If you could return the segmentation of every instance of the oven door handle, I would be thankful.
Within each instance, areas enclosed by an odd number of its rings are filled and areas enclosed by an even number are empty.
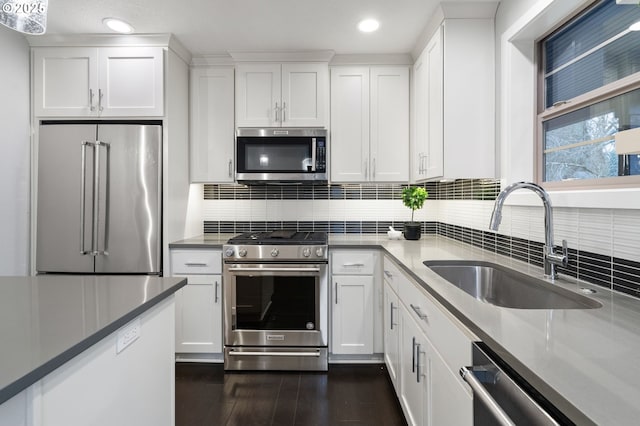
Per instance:
[[[235,356],[284,356],[291,356],[314,357],[320,357],[320,351],[308,352],[270,352],[248,351],[235,351],[231,350],[228,355]]]
[[[229,272],[252,272],[256,273],[261,272],[320,272],[320,268],[307,268],[303,267],[295,268],[258,268],[236,267],[233,266],[229,268]]]

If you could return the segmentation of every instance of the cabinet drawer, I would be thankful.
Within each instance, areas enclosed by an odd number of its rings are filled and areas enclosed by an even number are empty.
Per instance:
[[[392,260],[387,257],[384,257],[383,266],[383,277],[384,279],[395,293],[398,293],[399,289],[399,283],[402,281],[406,281],[408,280],[405,275],[401,272],[399,268]]]
[[[375,257],[375,253],[370,251],[352,251],[338,251],[332,252],[332,274],[349,275],[371,275],[374,273]]]
[[[171,271],[173,275],[204,274],[221,274],[222,264],[221,250],[181,249],[176,250],[171,250]]]
[[[435,301],[418,288],[418,284],[408,279],[399,282],[399,297],[402,302],[436,349],[441,355],[451,370],[456,373],[461,366],[468,365],[471,361],[471,344],[472,340],[470,332],[463,331],[463,325]]]

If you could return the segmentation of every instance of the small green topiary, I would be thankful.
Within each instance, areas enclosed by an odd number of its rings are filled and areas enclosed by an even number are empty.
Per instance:
[[[412,223],[414,220],[414,214],[415,210],[422,208],[427,197],[428,197],[428,193],[425,188],[421,187],[409,186],[404,188],[402,192],[402,200],[404,205],[412,210],[411,219]]]

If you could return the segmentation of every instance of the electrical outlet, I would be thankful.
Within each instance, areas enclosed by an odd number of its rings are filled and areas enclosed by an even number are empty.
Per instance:
[[[121,329],[117,333],[116,353],[118,354],[140,337],[141,331],[141,323],[140,318],[138,318]]]

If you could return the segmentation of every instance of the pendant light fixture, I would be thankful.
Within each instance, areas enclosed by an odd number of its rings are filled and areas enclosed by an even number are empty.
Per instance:
[[[14,30],[28,34],[44,34],[46,30],[46,25],[48,4],[48,0],[0,0],[0,23]]]

